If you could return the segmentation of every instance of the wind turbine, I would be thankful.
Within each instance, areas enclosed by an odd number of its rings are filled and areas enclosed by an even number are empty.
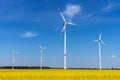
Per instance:
[[[98,42],[99,52],[99,67],[100,71],[102,69],[102,65],[101,52],[101,42],[105,47],[106,44],[102,41],[101,36],[102,38],[102,33],[100,33],[100,35],[98,39],[93,41]]]
[[[77,26],[77,25],[68,21],[66,21],[65,17],[63,15],[62,11],[59,9],[58,9],[63,20],[63,25],[62,34],[64,31],[64,68],[66,71],[66,55],[67,57],[66,53],[67,55],[66,50],[66,26],[67,24]]]
[[[12,52],[12,69],[14,69],[15,59],[15,55],[19,53],[14,51],[16,50],[13,49]]]
[[[42,58],[43,54],[43,50],[47,49],[46,48],[41,46],[40,44],[39,48],[40,46],[40,57],[41,55],[40,63],[40,67],[42,70],[43,63]]]

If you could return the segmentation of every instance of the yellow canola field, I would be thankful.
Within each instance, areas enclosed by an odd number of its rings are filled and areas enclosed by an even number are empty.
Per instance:
[[[69,70],[57,69],[59,70],[55,69],[49,69],[47,70],[0,70],[0,80],[120,80],[120,70]]]

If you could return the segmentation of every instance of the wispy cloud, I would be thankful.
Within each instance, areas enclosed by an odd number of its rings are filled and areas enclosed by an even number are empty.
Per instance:
[[[23,38],[30,38],[35,37],[39,34],[31,32],[30,32],[25,32],[21,34]]]
[[[82,7],[80,5],[74,4],[69,4],[67,5],[66,6],[66,10],[64,12],[65,15],[71,18],[73,17],[82,10]]]
[[[93,16],[95,14],[93,12],[89,14],[84,14],[84,17],[89,18]]]
[[[89,17],[93,16],[94,13],[91,13],[87,16]]]
[[[109,12],[115,9],[120,7],[120,4],[110,3],[109,4],[105,6],[100,10],[103,12]]]
[[[110,57],[115,58],[116,58],[116,55],[113,55]]]
[[[107,57],[109,58],[116,58],[117,56],[113,54],[110,56]]]

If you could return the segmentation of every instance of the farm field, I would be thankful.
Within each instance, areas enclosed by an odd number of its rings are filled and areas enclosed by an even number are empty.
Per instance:
[[[70,69],[68,70],[58,69],[38,70],[16,70],[4,69],[6,70],[2,69],[0,71],[0,80],[120,80],[120,70],[70,70]]]

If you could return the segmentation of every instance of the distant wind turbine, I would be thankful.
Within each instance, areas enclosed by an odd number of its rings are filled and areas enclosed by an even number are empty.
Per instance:
[[[14,51],[16,50],[13,49],[12,52],[12,69],[14,69],[15,61],[15,55],[19,53]]]
[[[41,55],[40,63],[40,67],[42,70],[43,62],[42,58],[43,56],[43,50],[47,49],[46,48],[41,46],[40,44],[39,48],[40,46],[40,57]]]
[[[76,24],[66,21],[65,17],[63,15],[62,11],[59,9],[58,9],[63,20],[63,25],[62,34],[64,31],[64,69],[66,69],[66,55],[67,57],[66,53],[67,55],[66,50],[66,26],[67,24],[77,26]]]
[[[99,67],[100,71],[102,69],[102,65],[101,52],[101,43],[105,46],[106,45],[102,40],[101,38],[102,36],[101,32],[100,35],[98,39],[93,41],[98,42],[99,52]]]

